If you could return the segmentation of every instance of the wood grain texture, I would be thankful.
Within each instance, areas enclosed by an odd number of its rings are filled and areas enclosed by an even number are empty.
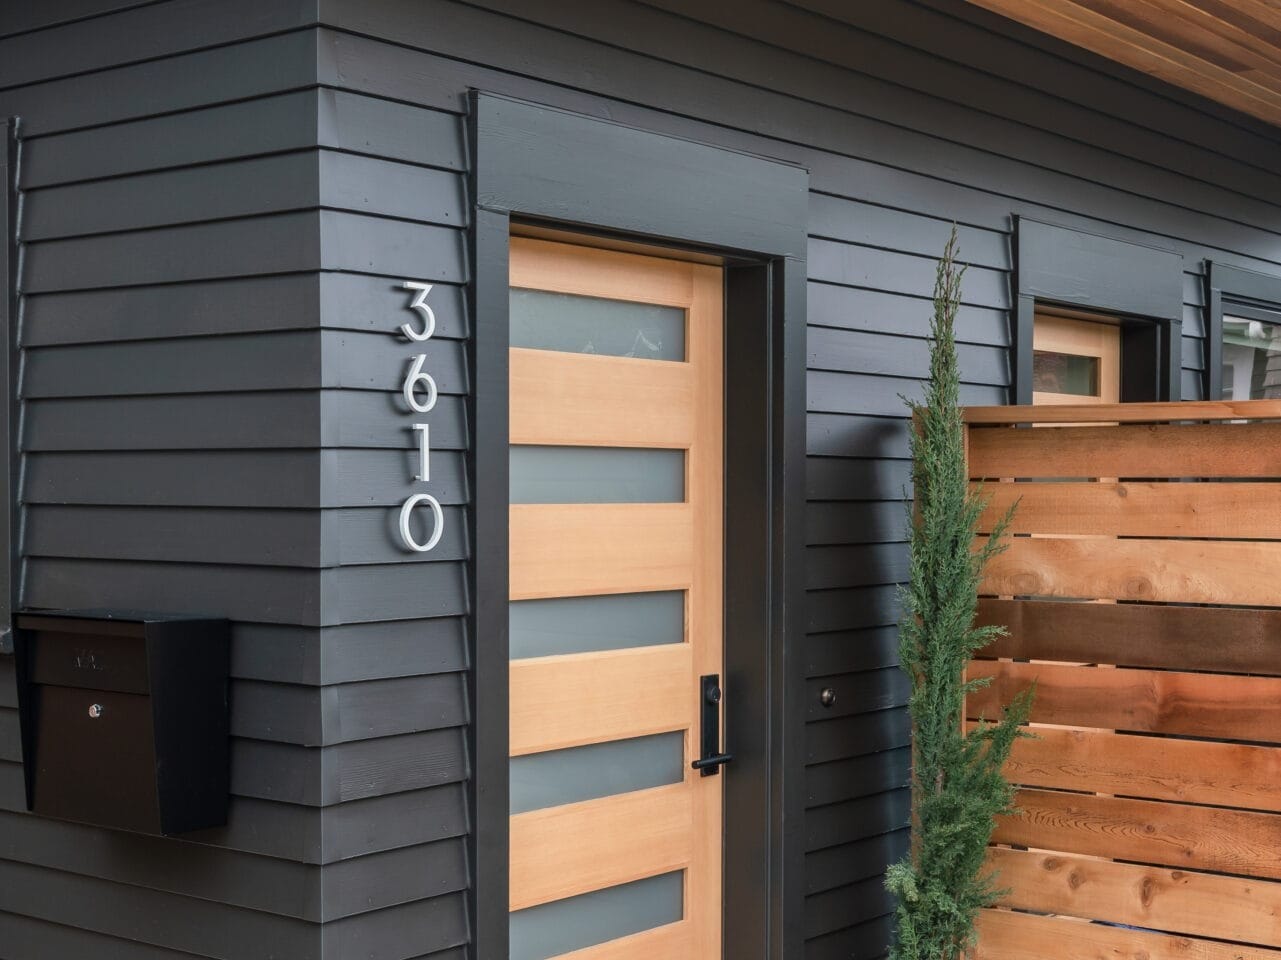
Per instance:
[[[1015,406],[969,406],[964,411],[964,420],[971,425],[987,425],[1037,423],[1063,423],[1081,421],[1098,421],[1128,423],[1157,423],[1190,421],[1261,420],[1281,418],[1281,400],[1221,400],[1217,401],[1143,402],[1105,405],[1083,404],[1078,410],[1068,407],[1027,405]]]
[[[1137,926],[1171,933],[1239,941],[1270,947],[1281,946],[1281,883],[1126,864],[1063,854],[992,848],[987,862],[1000,872],[1001,884],[1012,891],[998,903],[1013,908]]]
[[[520,236],[511,239],[509,278],[511,287],[556,291],[570,294],[687,307],[693,302],[695,267],[688,261],[662,258]]]
[[[1191,869],[1237,874],[1259,878],[1281,879],[1281,817],[1276,814],[1166,803],[1115,797],[1025,789],[1016,793],[1016,813],[998,818],[993,842]]]
[[[556,960],[650,960],[661,957],[693,957],[695,924],[688,920],[683,920],[562,955]]]
[[[694,436],[694,374],[688,363],[515,348],[510,351],[510,438],[512,443],[616,446],[623,447],[690,447]]]
[[[980,533],[990,533],[994,522],[1018,502],[1009,533],[1154,537],[1281,538],[1281,484],[1245,483],[1150,483],[1134,482],[1025,483],[973,485],[989,501],[979,524]]]
[[[510,506],[510,600],[689,588],[693,577],[694,550],[693,511],[689,504],[541,504]]]
[[[1198,477],[1281,478],[1281,423],[1263,422],[1230,425],[1232,429],[1221,429],[1219,424],[1132,424],[1101,430],[1094,427],[1058,427],[1032,432],[1018,429],[982,428],[970,430],[970,477],[1058,478],[1071,477],[1168,478]],[[1082,412],[1077,420],[1089,419]]]
[[[679,869],[690,863],[694,838],[694,783],[689,782],[524,813],[511,818],[510,910],[518,909]]]
[[[1005,769],[1010,781],[1029,787],[1082,790],[1182,803],[1193,803],[1281,812],[1281,750],[1275,747],[1174,738],[1126,735],[1098,729],[1059,729],[1040,727],[1033,738],[1017,740]]]
[[[1274,639],[1281,634],[1281,610],[1190,607],[1155,604],[1087,604],[1050,601],[983,598],[978,602],[976,625],[1005,625],[1009,631],[982,651],[984,657],[1113,664],[1182,670],[1281,675],[1281,661]]]
[[[1281,78],[1275,65],[1281,61],[1281,12],[1271,6],[1238,0],[1219,9],[1173,0],[1073,0],[968,0],[984,8],[1272,124],[1281,124]]]
[[[1007,550],[990,561],[979,592],[998,596],[1032,595],[1077,598],[1266,606],[1281,603],[1281,584],[1261,572],[1281,569],[1281,542],[1186,540],[1019,538],[1009,539]]]
[[[1043,960],[1049,956],[1059,960],[1195,960],[1281,960],[1281,952],[1137,930],[1126,930],[1113,926],[1088,924],[1070,918],[1044,917],[999,910],[983,910],[978,920],[979,941],[974,960]]]
[[[688,728],[696,713],[688,691],[694,685],[691,646],[684,643],[604,652],[514,660],[510,667],[510,751],[512,756]]]
[[[967,714],[972,718],[996,716],[999,706],[1036,682],[1036,695],[1031,717],[1034,722],[1240,740],[1281,741],[1281,678],[1248,677],[1136,669],[1113,669],[1061,664],[972,661],[967,672],[970,678],[991,678],[991,684],[967,698]]]
[[[685,644],[519,660],[510,663],[510,753],[516,755],[672,731],[685,731],[684,762],[693,761],[701,699],[700,675],[723,673],[723,277],[719,266],[519,237],[511,240],[511,285],[619,300],[677,305],[686,309],[686,361],[680,363],[520,349],[510,350],[510,439],[517,443],[578,444],[601,447],[673,447],[686,450],[686,502],[670,504],[515,505],[510,508],[510,593],[513,599],[676,589],[687,592]],[[597,960],[657,955],[715,956],[721,953],[722,777],[700,777],[687,767],[685,781],[678,786],[513,816],[510,851],[512,909],[636,879],[679,865],[685,870],[685,921],[573,954]]]

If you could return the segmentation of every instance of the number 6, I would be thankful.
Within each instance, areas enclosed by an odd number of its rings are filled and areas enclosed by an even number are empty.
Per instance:
[[[437,386],[433,378],[422,369],[426,358],[426,354],[419,354],[414,357],[402,387],[402,394],[409,407],[414,411],[420,413],[430,412],[436,404],[438,395]],[[425,400],[419,400],[416,394],[416,389],[419,384],[423,385],[427,395]]]

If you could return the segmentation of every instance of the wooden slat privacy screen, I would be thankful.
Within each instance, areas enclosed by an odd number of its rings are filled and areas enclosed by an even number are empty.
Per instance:
[[[967,702],[968,720],[989,717],[1035,677],[1038,689],[1032,717],[1036,738],[1018,743],[1008,767],[1020,810],[999,822],[989,857],[1009,895],[980,919],[980,960],[1082,960],[1105,957],[1214,960],[1281,960],[1281,402],[1113,405],[1109,406],[975,408],[967,411],[969,474],[992,500],[980,532],[1011,502],[1020,499],[1008,550],[989,565],[977,618],[1010,630],[971,664],[971,676],[991,676],[993,683]]]

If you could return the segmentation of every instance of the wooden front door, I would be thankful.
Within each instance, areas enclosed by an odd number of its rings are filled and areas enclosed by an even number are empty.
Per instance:
[[[707,702],[705,677],[722,673],[723,486],[722,271],[718,266],[515,237],[511,242],[510,463],[510,751],[511,757],[510,936],[512,960],[658,960],[721,956],[722,776],[695,770]]]

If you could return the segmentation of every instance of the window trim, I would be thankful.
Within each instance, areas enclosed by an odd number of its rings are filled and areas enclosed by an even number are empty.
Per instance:
[[[1182,399],[1183,256],[1171,250],[1109,237],[1017,215],[1014,219],[1014,306],[1011,323],[1011,402],[1022,405],[1032,403],[1033,330],[1038,305],[1084,310],[1116,317],[1122,328],[1122,402]]]
[[[1225,314],[1281,324],[1281,277],[1207,260],[1206,265],[1206,301],[1207,319],[1206,342],[1206,367],[1203,377],[1206,400],[1218,399],[1222,390],[1223,321]]]

